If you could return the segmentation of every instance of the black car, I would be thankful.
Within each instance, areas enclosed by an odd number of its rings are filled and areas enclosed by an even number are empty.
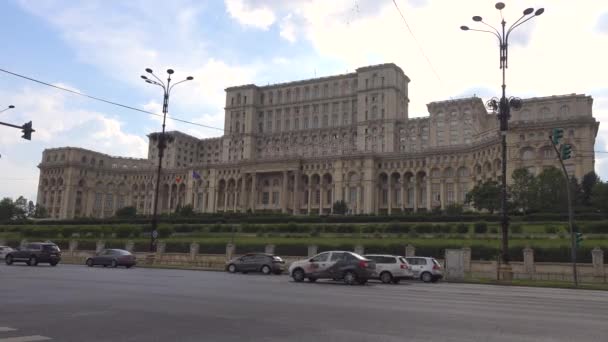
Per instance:
[[[133,254],[128,251],[120,249],[104,249],[95,256],[91,257],[86,260],[86,265],[90,267],[97,265],[101,265],[105,267],[109,266],[114,268],[118,266],[125,266],[126,268],[130,268],[136,264],[136,258]]]
[[[242,273],[255,272],[260,272],[264,274],[272,274],[270,273],[280,274],[284,271],[285,263],[280,257],[271,254],[259,253],[251,253],[232,259],[226,263],[226,270],[231,273],[242,272]]]
[[[30,266],[35,266],[39,263],[48,263],[52,266],[56,266],[61,260],[61,252],[58,246],[53,243],[38,242],[34,243],[29,243],[23,247],[18,247],[17,249],[10,252],[5,256],[5,261],[7,265],[11,265],[15,262],[24,262]]]

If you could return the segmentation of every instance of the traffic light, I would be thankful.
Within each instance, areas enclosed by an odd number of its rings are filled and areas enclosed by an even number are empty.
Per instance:
[[[25,123],[22,127],[22,131],[23,133],[22,138],[29,140],[31,140],[31,133],[36,131],[33,129],[32,128],[32,122],[30,121],[31,122]]]
[[[563,136],[564,130],[561,128],[553,128],[552,133],[552,141],[554,145],[558,145],[560,140],[561,138],[562,140]]]
[[[575,242],[577,247],[580,247],[581,244],[583,239],[583,234],[579,232],[576,232],[575,235]]]
[[[564,144],[560,146],[561,154],[561,158],[562,160],[566,160],[571,158],[571,154],[572,146],[569,144]]]

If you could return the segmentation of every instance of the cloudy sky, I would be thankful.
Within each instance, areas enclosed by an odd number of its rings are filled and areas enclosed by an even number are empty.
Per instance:
[[[196,80],[176,87],[171,99],[170,115],[200,124],[223,128],[224,88],[249,82],[261,85],[349,72],[361,66],[390,62],[398,64],[410,78],[410,116],[425,116],[427,102],[476,95],[485,99],[499,94],[500,78],[497,43],[490,34],[460,31],[460,25],[475,26],[470,17],[480,14],[487,22],[498,25],[501,18],[492,1],[472,0],[396,0],[412,32],[408,28],[391,0],[172,0],[86,0],[6,0],[0,2],[0,39],[1,43],[0,68],[88,94],[149,111],[160,112],[161,89],[145,84],[139,77],[147,66],[158,71],[174,68],[176,79],[192,75]],[[17,107],[0,114],[0,121],[20,124],[32,120],[36,130],[31,141],[22,140],[19,130],[0,127],[0,196],[35,198],[39,164],[43,148],[77,146],[119,156],[146,157],[146,133],[160,129],[159,119],[146,114],[90,100],[0,72],[0,110],[11,104]],[[526,7],[545,7],[545,13],[522,26],[511,37],[507,82],[509,95],[524,97],[577,93],[594,96],[594,115],[601,123],[595,150],[608,151],[608,2],[592,0],[533,0],[529,1],[506,1],[504,13],[507,22],[514,22]],[[169,121],[169,128],[181,130],[198,137],[221,136],[221,130]],[[597,154],[596,172],[608,180],[608,154]]]

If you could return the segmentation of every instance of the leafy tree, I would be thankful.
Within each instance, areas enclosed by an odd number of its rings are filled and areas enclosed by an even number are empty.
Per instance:
[[[131,218],[136,217],[137,211],[135,207],[133,206],[126,206],[128,207],[124,207],[117,210],[115,214],[116,217],[125,218]]]
[[[596,184],[600,182],[599,178],[595,172],[591,171],[583,176],[581,184],[581,200],[582,204],[587,206],[591,205],[591,198],[593,189]]]
[[[567,196],[563,172],[554,167],[549,167],[541,172],[538,177],[538,206],[540,210],[547,212],[565,212],[567,209]]]
[[[473,207],[478,210],[487,210],[492,213],[500,208],[500,202],[501,188],[498,182],[492,180],[488,180],[482,183],[479,183],[467,194],[465,202],[468,204],[472,203]]]
[[[35,207],[33,217],[36,218],[45,218],[49,216],[47,209],[43,206],[39,204],[36,204]]]
[[[594,207],[603,212],[608,212],[608,183],[599,181],[594,186],[592,190],[591,197],[590,196],[591,203]]]
[[[14,218],[16,214],[16,208],[15,204],[12,199],[13,198],[4,197],[0,202],[0,221],[5,221],[10,220]]]
[[[14,215],[16,219],[25,219],[27,216],[27,208],[28,210],[27,202],[28,204],[27,199],[20,195],[14,203],[15,208],[15,212]]]
[[[455,203],[447,205],[445,210],[447,215],[459,215],[463,213],[463,206],[459,204]]]
[[[194,212],[193,207],[192,205],[186,205],[182,207],[177,211],[179,216],[187,217],[192,216],[194,216]]]
[[[526,168],[519,168],[514,171],[512,175],[513,180],[513,184],[510,188],[511,196],[515,208],[527,213],[531,208],[537,207],[537,181],[534,175],[529,172]]]
[[[345,201],[343,200],[338,200],[340,201],[336,201],[333,205],[333,213],[341,215],[343,215],[347,212],[348,208],[348,207]]]
[[[30,200],[28,203],[27,208],[27,216],[29,217],[33,217],[35,213],[35,206],[33,202],[33,201]]]

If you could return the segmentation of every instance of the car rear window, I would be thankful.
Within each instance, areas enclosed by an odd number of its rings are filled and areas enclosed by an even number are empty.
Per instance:
[[[376,263],[383,264],[393,264],[397,263],[395,257],[385,256],[364,256],[368,259],[375,261]]]
[[[125,250],[114,250],[115,254],[122,255],[131,255],[131,253]]]
[[[438,266],[440,266],[439,262],[435,259],[432,259],[433,263]]]
[[[48,251],[59,251],[59,249],[57,245],[43,245],[42,248],[43,250]]]
[[[273,259],[276,261],[280,261],[278,262],[283,261],[280,257],[276,256],[273,256]]]
[[[399,257],[399,261],[404,264],[408,264],[408,263],[403,257]]]

